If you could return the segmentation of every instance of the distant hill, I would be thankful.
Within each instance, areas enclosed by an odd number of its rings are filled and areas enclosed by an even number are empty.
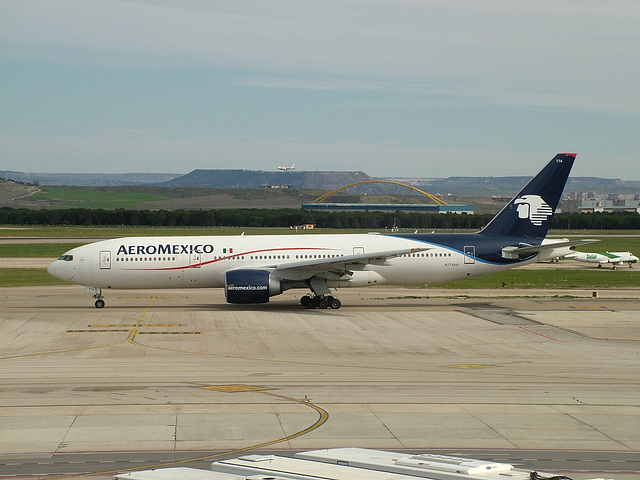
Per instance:
[[[309,189],[332,190],[355,182],[373,180],[370,176],[363,172],[296,171],[280,172],[275,172],[247,170],[223,170],[195,170],[183,176],[164,182],[158,186],[176,187],[259,188],[265,186],[287,186],[299,189]]]
[[[18,207],[22,205],[24,201],[40,190],[36,187],[31,185],[27,185],[0,178],[0,206]]]
[[[581,177],[573,178],[569,177],[565,191],[575,192],[576,191],[621,194],[640,194],[640,181],[629,181],[618,179],[608,179],[596,177]]]
[[[179,176],[181,174],[159,173],[135,173],[113,174],[91,173],[92,174],[74,173],[29,173],[13,171],[0,171],[0,178],[10,179],[17,182],[21,182],[33,184],[48,185],[89,186],[122,186],[145,185],[153,184],[166,181]]]
[[[425,179],[413,178],[393,178],[388,179],[408,184],[427,191],[433,194],[442,194],[484,196],[508,196],[516,194],[532,177],[515,176],[511,177],[456,177]],[[626,181],[618,179],[608,179],[593,177],[570,177],[564,190],[565,193],[578,192],[593,192],[603,194],[640,194],[640,181]]]
[[[166,173],[86,174],[68,173],[28,173],[13,171],[0,171],[0,177],[31,184],[104,187],[130,186],[183,187],[221,188],[259,188],[265,186],[289,186],[297,189],[320,190],[332,190],[357,182],[375,179],[362,171],[341,172],[321,171],[269,171],[218,169],[213,170],[197,169],[185,175]],[[509,177],[462,177],[432,178],[388,177],[376,179],[397,181],[420,188],[432,194],[486,196],[509,196],[515,194],[531,178],[526,176],[511,176]],[[564,193],[579,192],[594,192],[598,194],[640,194],[640,181],[631,181],[590,177],[570,177]],[[353,194],[374,193],[379,192],[379,188],[365,185],[348,192]]]

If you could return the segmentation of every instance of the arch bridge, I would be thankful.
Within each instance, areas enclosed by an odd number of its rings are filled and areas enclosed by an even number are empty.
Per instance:
[[[414,191],[425,196],[430,199],[438,205],[443,206],[449,206],[449,204],[429,193],[410,185],[407,185],[399,182],[383,180],[369,180],[367,181],[362,181],[353,183],[339,188],[324,194],[312,201],[311,204],[317,204],[322,202],[334,194],[351,187],[366,184],[389,184],[398,186],[413,190]]]

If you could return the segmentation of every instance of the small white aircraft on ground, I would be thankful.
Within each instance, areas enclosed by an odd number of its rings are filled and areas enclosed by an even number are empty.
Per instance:
[[[587,263],[597,263],[599,269],[605,264],[612,264],[614,271],[618,265],[622,265],[624,263],[628,263],[629,267],[632,268],[632,264],[637,263],[639,258],[627,251],[628,252],[611,252],[595,253],[575,252],[565,255],[565,258]]]
[[[551,220],[575,159],[575,154],[557,154],[479,233],[416,233],[230,236],[138,237],[104,240],[69,250],[48,267],[49,273],[58,278],[85,286],[87,291],[94,294],[96,308],[104,308],[103,289],[224,288],[227,302],[243,304],[267,303],[270,297],[294,288],[311,289],[311,294],[303,296],[300,301],[306,308],[341,308],[340,300],[331,295],[331,288],[354,287],[373,285],[425,285],[458,280],[500,271],[557,257],[569,247],[589,242],[545,239]]]

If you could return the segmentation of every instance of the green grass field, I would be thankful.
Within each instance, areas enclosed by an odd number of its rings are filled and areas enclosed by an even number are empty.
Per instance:
[[[65,252],[80,245],[84,245],[85,243],[41,243],[30,244],[0,244],[0,258],[44,258],[53,257],[57,258]]]
[[[298,208],[300,204],[309,202],[326,192],[317,190],[246,188],[188,188],[182,187],[174,188],[137,186],[93,188],[54,186],[40,186],[41,192],[33,195],[33,197],[50,201],[54,207],[63,208],[70,207],[100,209],[144,209],[155,208],[155,204],[149,203],[161,201],[168,202],[167,208],[171,209],[172,201],[178,199],[202,197],[201,208],[208,208],[210,204],[209,196],[222,196],[227,202],[229,198],[246,202],[250,201],[257,205],[276,200],[278,204],[290,205],[291,208]],[[238,206],[238,202],[231,201],[234,205]],[[345,198],[343,193],[340,197]],[[194,204],[200,205],[199,201]]]
[[[639,232],[621,232],[605,236],[602,234],[596,234],[587,232],[582,234],[577,235],[573,233],[560,234],[560,237],[552,237],[556,239],[561,238],[568,238],[571,240],[594,239],[599,241],[593,243],[582,245],[577,247],[577,251],[588,252],[625,251],[629,251],[637,255],[640,253],[640,236]]]
[[[33,286],[65,285],[67,283],[60,280],[49,275],[46,269],[25,269],[10,268],[6,269],[0,269],[0,287]]]
[[[193,235],[239,235],[243,234],[250,235],[263,235],[286,234],[296,235],[305,234],[366,233],[370,230],[348,229],[330,229],[296,230],[284,227],[278,228],[246,227],[149,227],[141,226],[137,227],[121,226],[100,227],[68,226],[38,226],[26,227],[0,226],[0,238],[21,237],[70,238],[102,238],[132,236],[170,236]],[[415,231],[411,229],[406,231]]]
[[[622,267],[615,271],[608,269],[599,269],[592,266],[587,270],[544,270],[514,269],[473,278],[429,286],[428,288],[466,289],[597,289],[620,288],[640,288],[640,269],[636,270]]]
[[[165,200],[169,199],[169,197],[132,192],[120,192],[103,190],[89,189],[70,188],[50,186],[42,187],[44,191],[33,195],[33,197],[53,200],[57,202],[60,207],[87,208],[98,209],[111,209],[118,208],[133,209],[138,208],[146,202]]]

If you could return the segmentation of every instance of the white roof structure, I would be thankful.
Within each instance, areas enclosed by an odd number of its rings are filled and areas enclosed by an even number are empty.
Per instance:
[[[533,478],[544,480],[554,475],[518,469],[509,464],[433,454],[410,454],[358,448],[338,448],[297,453],[294,458],[272,455],[247,455],[212,463],[210,471],[181,467],[130,472],[116,475],[114,480],[416,480],[421,479],[442,480],[529,480]]]
[[[499,478],[517,480],[528,480],[531,472],[527,470],[517,470],[510,464],[491,462],[473,459],[432,454],[407,454],[358,448],[338,448],[333,449],[310,451],[297,454],[297,458],[340,465],[347,465],[367,469],[395,473],[417,477],[439,480],[480,479],[495,479]]]

